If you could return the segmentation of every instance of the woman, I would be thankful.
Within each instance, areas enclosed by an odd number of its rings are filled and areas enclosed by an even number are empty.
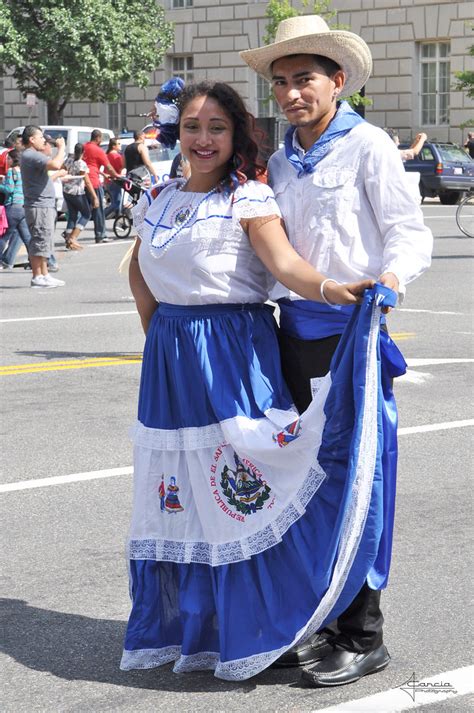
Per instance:
[[[66,159],[64,166],[68,173],[63,179],[63,192],[67,207],[67,223],[66,230],[63,234],[66,244],[66,248],[70,250],[82,250],[83,248],[78,241],[78,237],[87,224],[91,217],[91,206],[86,195],[86,190],[91,195],[93,209],[98,206],[98,199],[88,176],[88,166],[82,158],[83,152],[83,146],[80,142],[74,146],[74,156]]]
[[[121,211],[120,207],[121,199],[121,187],[111,179],[107,177],[105,187],[110,196],[110,204],[105,211],[106,218],[111,216],[115,217],[119,215]],[[109,145],[106,152],[110,163],[118,175],[122,174],[124,167],[124,160],[122,155],[120,152],[120,141],[116,138],[109,139]]]
[[[335,474],[327,479],[315,459],[324,421],[321,400],[316,399],[299,420],[281,375],[273,311],[265,304],[273,276],[307,299],[343,304],[357,304],[371,280],[344,286],[314,271],[289,245],[271,188],[258,181],[257,147],[253,132],[254,122],[237,93],[224,83],[204,83],[186,87],[179,98],[181,150],[191,166],[190,178],[173,180],[144,194],[133,212],[138,236],[130,266],[130,284],[146,336],[135,443],[135,495],[129,543],[132,606],[121,665],[122,669],[149,668],[175,660],[175,672],[210,668],[223,679],[246,679],[267,667],[323,619],[322,603],[339,556],[336,532],[343,507],[347,507],[344,478]],[[365,561],[338,578],[338,589],[326,614],[334,614],[336,606],[347,606],[365,575]],[[371,534],[362,529],[363,558],[371,548]],[[172,484],[172,513],[169,487],[164,509],[165,482]]]
[[[5,196],[4,204],[8,223],[8,230],[0,240],[1,269],[12,270],[15,264],[15,260],[22,240],[27,250],[31,239],[30,233],[25,219],[23,187],[19,164],[20,158],[20,152],[17,148],[9,152],[7,160],[9,166],[4,181],[0,185],[0,190]]]

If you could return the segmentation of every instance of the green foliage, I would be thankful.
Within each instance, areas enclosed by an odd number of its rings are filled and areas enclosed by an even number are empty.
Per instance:
[[[159,66],[165,52],[174,40],[173,25],[165,21],[163,8],[159,5],[148,7],[140,0],[37,0],[0,0],[0,71],[10,69],[22,93],[32,92],[48,103],[49,122],[60,119],[66,105],[72,99],[96,101],[115,101],[119,96],[118,83],[132,80],[136,86],[145,87],[149,82],[149,74]]]
[[[278,26],[282,20],[302,14],[291,5],[291,0],[269,0],[265,14],[268,18],[268,22],[265,33],[263,37],[264,44],[269,44],[274,42]],[[325,19],[329,26],[333,29],[345,30],[350,28],[334,21],[338,11],[330,8],[331,0],[302,0],[302,4],[305,9],[310,9],[309,14],[319,15]],[[372,102],[371,98],[363,97],[358,92],[349,97],[345,97],[350,104],[354,107],[362,105],[365,106],[370,106]]]
[[[467,71],[461,72],[459,71],[454,73],[457,80],[454,86],[455,90],[462,91],[466,91],[468,98],[474,99],[474,71]],[[474,44],[469,49],[470,56],[474,56]],[[464,126],[470,126],[474,125],[474,121],[470,120]],[[474,24],[470,26],[473,31],[474,29]]]

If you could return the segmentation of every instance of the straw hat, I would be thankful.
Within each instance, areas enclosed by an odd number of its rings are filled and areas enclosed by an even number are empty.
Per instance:
[[[270,81],[272,77],[271,65],[276,60],[290,55],[305,54],[318,54],[329,58],[340,65],[345,75],[344,95],[348,96],[357,91],[365,84],[370,75],[372,67],[372,59],[370,51],[364,40],[356,34],[347,31],[331,30],[322,17],[315,15],[303,15],[285,19],[279,23],[274,43],[252,50],[246,50],[239,53],[242,59],[261,76]]]

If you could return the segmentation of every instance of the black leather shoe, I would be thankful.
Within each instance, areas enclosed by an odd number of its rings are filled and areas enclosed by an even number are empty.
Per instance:
[[[381,671],[389,664],[390,656],[384,644],[372,651],[363,653],[351,652],[336,646],[331,654],[324,658],[311,668],[302,670],[302,680],[308,685],[315,687],[326,687],[343,685],[357,681],[363,676]]]
[[[329,654],[333,652],[333,647],[328,640],[323,634],[316,634],[305,642],[295,646],[290,649],[272,664],[272,667],[281,668],[304,666],[314,663]]]

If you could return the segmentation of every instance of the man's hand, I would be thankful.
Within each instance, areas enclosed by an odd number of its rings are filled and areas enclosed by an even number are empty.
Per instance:
[[[58,149],[63,148],[65,148],[65,140],[63,136],[58,136],[56,139],[55,144]]]
[[[399,281],[397,277],[393,272],[387,272],[379,277],[378,282],[387,287],[391,289],[398,294],[399,288]],[[386,314],[391,311],[391,307],[383,307],[382,312]]]

